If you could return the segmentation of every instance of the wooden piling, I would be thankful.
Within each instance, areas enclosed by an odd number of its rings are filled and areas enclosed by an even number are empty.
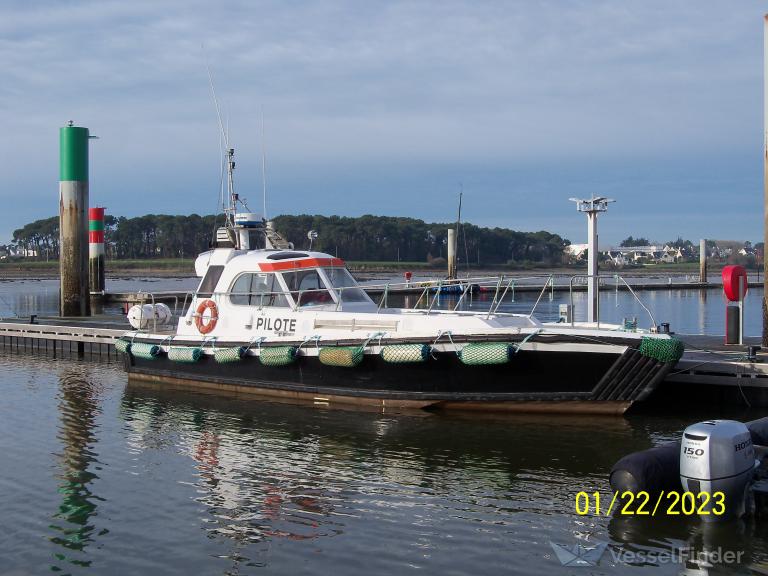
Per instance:
[[[448,274],[448,279],[456,279],[456,237],[455,230],[448,228],[447,245],[447,252]]]

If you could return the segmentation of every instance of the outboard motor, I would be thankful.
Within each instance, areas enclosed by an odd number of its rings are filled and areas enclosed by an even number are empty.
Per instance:
[[[729,518],[738,518],[745,513],[748,491],[756,467],[755,452],[749,429],[743,423],[729,420],[710,420],[691,425],[684,432],[680,450],[680,479],[684,490],[693,494],[708,493],[709,499],[696,497],[695,505],[703,521],[713,522]],[[714,514],[722,508],[721,500],[714,495],[721,491],[724,495],[725,512],[721,514]]]

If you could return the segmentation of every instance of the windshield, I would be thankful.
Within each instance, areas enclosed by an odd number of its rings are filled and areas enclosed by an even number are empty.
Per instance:
[[[288,288],[294,300],[299,307],[321,305],[333,303],[332,296],[328,291],[317,269],[311,269],[292,272],[283,272],[283,277]]]
[[[339,298],[343,302],[373,302],[364,291],[360,288],[355,280],[345,268],[323,268],[325,274]]]

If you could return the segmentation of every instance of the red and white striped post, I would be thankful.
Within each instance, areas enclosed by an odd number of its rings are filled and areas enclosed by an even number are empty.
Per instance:
[[[104,216],[105,208],[101,207],[89,208],[89,274],[90,294],[92,298],[103,296],[105,288],[105,258],[104,235]]]

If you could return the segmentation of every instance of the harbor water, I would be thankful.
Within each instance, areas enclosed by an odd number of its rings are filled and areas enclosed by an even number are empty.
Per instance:
[[[725,413],[717,407],[683,417],[643,414],[616,418],[365,412],[269,402],[239,395],[206,393],[129,382],[118,362],[54,359],[2,349],[0,363],[0,443],[3,455],[0,498],[7,529],[0,531],[0,575],[65,574],[337,574],[341,576],[365,574],[750,574],[750,568],[768,562],[768,522],[751,520],[704,526],[696,517],[660,515],[651,517],[576,511],[578,492],[611,497],[607,477],[612,464],[625,454],[675,439],[689,423],[714,416],[748,420],[766,415],[736,407]],[[642,294],[659,321],[670,322],[678,331],[722,333],[723,299],[713,290],[703,300],[697,291]],[[3,282],[3,305],[11,316],[55,313],[56,281]],[[596,567],[565,566],[555,551],[558,545],[571,548],[580,543],[585,546],[607,544]],[[643,326],[641,306],[633,313],[631,294],[605,295],[601,307],[605,314],[636,315]],[[183,290],[190,279],[134,280],[110,289]],[[752,291],[747,302],[747,333],[758,334],[759,291]],[[504,308],[528,312],[537,295],[522,294]],[[536,311],[556,317],[558,293],[542,299]],[[736,562],[707,562],[717,553],[733,552]],[[610,306],[612,297],[620,298],[619,308]],[[469,306],[483,306],[476,297]]]
[[[230,395],[216,395],[128,383],[120,365],[34,357],[5,352],[0,367],[0,436],[3,448],[0,500],[8,529],[0,531],[0,574],[288,574],[332,573],[341,575],[410,573],[481,574],[572,574],[574,569],[560,565],[551,544],[610,543],[597,568],[601,574],[680,573],[681,564],[622,560],[627,553],[720,549],[743,553],[741,563],[719,567],[726,573],[740,573],[747,565],[768,561],[768,525],[752,522],[731,522],[724,526],[705,526],[695,518],[579,515],[576,511],[576,493],[598,491],[609,498],[608,470],[621,455],[675,438],[690,420],[647,415],[622,418],[600,418],[372,413],[283,404]],[[745,420],[756,415],[741,411],[724,415]]]

